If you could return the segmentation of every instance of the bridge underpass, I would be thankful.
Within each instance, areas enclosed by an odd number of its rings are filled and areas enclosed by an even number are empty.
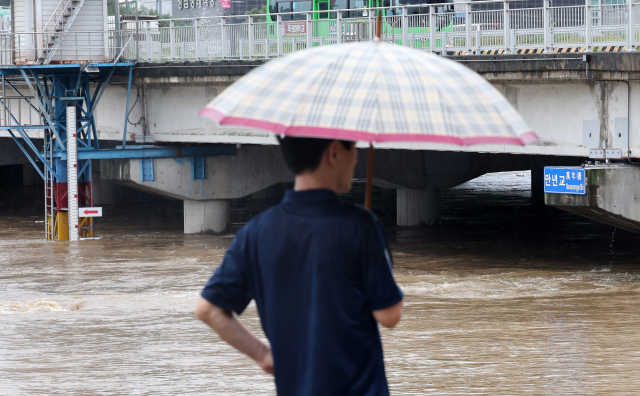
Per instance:
[[[587,59],[581,54],[473,56],[455,58],[490,80],[519,111],[542,140],[538,143],[524,147],[494,145],[462,147],[425,143],[393,143],[377,144],[374,182],[377,186],[397,190],[398,225],[431,224],[438,220],[438,190],[452,187],[488,172],[515,170],[532,170],[532,188],[539,201],[543,200],[543,166],[578,166],[590,158],[590,150],[600,148],[619,149],[608,159],[621,163],[640,156],[639,114],[629,110],[634,103],[640,103],[640,89],[638,78],[640,58],[637,54],[618,53],[614,54],[591,54]],[[118,184],[185,201],[185,232],[222,231],[228,223],[229,200],[261,192],[275,185],[292,181],[292,176],[284,169],[274,137],[265,132],[239,128],[219,127],[209,121],[195,116],[196,112],[232,82],[262,62],[233,61],[220,63],[137,64],[133,71],[127,145],[131,147],[210,147],[214,145],[228,145],[234,153],[209,157],[160,158],[143,160],[139,158],[100,159],[99,175],[104,191],[113,191],[109,184]],[[101,105],[96,111],[98,138],[114,146],[121,141],[123,132],[122,113],[127,94],[127,69],[117,70],[102,98]],[[592,212],[589,217],[602,221],[622,214],[609,209]],[[624,211],[629,221],[622,228],[632,229],[638,220],[628,207]],[[571,210],[571,200],[564,199],[561,205],[548,199],[548,204]],[[119,195],[105,193],[104,204]],[[364,168],[358,167],[356,177],[364,178]],[[35,139],[40,132],[33,130],[29,132]],[[638,187],[625,185],[626,192]],[[636,205],[633,200],[625,205]]]
[[[640,100],[640,56],[635,53],[593,53],[480,56],[462,56],[453,58],[479,73],[503,93],[540,137],[540,142],[524,147],[494,145],[462,147],[425,143],[377,143],[375,182],[377,186],[397,190],[398,225],[433,224],[438,218],[438,190],[455,186],[487,172],[514,170],[532,170],[532,191],[542,201],[543,166],[577,166],[589,159],[627,163],[640,156],[640,114],[631,110]],[[274,137],[265,132],[238,128],[218,127],[210,121],[196,117],[197,111],[238,78],[260,65],[263,61],[227,61],[223,62],[137,63],[133,68],[126,139],[129,149],[170,147],[180,158],[147,158],[137,157],[94,160],[94,175],[104,204],[117,201],[119,193],[114,183],[185,201],[185,232],[222,231],[228,223],[229,200],[257,193],[277,184],[292,181],[292,176],[283,168]],[[122,142],[124,130],[123,113],[128,91],[128,67],[117,68],[105,91],[95,114],[97,136],[103,146],[114,147]],[[625,200],[626,207],[599,203],[596,196],[587,204],[566,197],[560,201],[549,199],[546,203],[636,232],[639,220],[636,200]],[[8,151],[1,159],[7,164],[28,164],[10,139],[1,138],[0,150]],[[601,178],[603,185],[593,191],[610,191],[608,201],[615,199],[617,190],[637,195],[638,185],[611,185],[611,178]],[[192,148],[215,149],[218,145],[229,146],[227,154],[212,156],[183,154],[182,150]],[[22,104],[22,117],[37,118],[37,113]],[[25,131],[33,139],[43,138],[43,130],[33,129]],[[18,90],[28,96],[26,86],[17,86]],[[358,168],[356,177],[364,177],[363,168]],[[592,209],[573,210],[575,205]],[[629,171],[634,174],[639,169],[631,166]],[[624,223],[610,219],[624,217]],[[8,132],[2,131],[0,136],[8,137]]]
[[[589,159],[591,148],[616,148],[608,158],[617,163],[640,157],[640,136],[633,126],[640,125],[640,114],[630,111],[632,103],[640,103],[638,76],[640,57],[635,54],[593,54],[586,58],[581,54],[565,54],[525,56],[515,55],[490,57],[472,56],[454,58],[477,71],[495,85],[519,111],[542,140],[536,144],[523,147],[486,145],[463,148],[431,143],[402,143],[378,144],[374,184],[397,190],[398,225],[432,224],[438,218],[438,190],[455,186],[487,172],[532,169],[533,191],[542,200],[543,166],[579,165]],[[117,161],[103,161],[103,179],[190,201],[208,201],[233,199],[259,191],[271,185],[292,180],[279,160],[275,140],[269,133],[240,128],[218,127],[210,121],[195,117],[195,113],[218,93],[260,62],[225,62],[227,63],[165,65],[139,64],[134,73],[137,99],[142,105],[134,108],[129,118],[142,121],[130,131],[140,140],[189,144],[240,144],[234,159],[211,158],[204,164],[207,180],[188,179],[194,165],[185,161],[179,166],[170,160],[155,160],[155,167],[163,172],[163,177],[177,180],[181,174],[181,183],[148,182],[141,180],[140,161],[123,159],[117,166],[105,165]],[[124,99],[125,88],[121,85],[106,90],[105,104],[98,114],[98,130],[108,136],[121,136],[121,124],[107,122],[115,118],[109,116]],[[604,222],[610,216],[608,209],[590,216]],[[356,177],[364,178],[364,169],[359,166]],[[228,206],[221,205],[218,210],[227,211]],[[204,211],[202,203],[196,210]]]

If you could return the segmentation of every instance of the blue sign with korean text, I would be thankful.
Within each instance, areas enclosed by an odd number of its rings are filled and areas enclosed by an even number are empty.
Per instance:
[[[544,167],[544,192],[547,193],[570,194],[585,195],[586,193],[585,169],[580,168]]]

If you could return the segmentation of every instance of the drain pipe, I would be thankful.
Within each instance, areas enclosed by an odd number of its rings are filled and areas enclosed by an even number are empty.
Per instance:
[[[636,165],[640,165],[640,162],[636,162],[632,161],[630,157],[631,151],[630,141],[631,131],[631,89],[629,81],[623,80],[598,80],[601,81],[608,81],[619,82],[627,84],[628,97],[628,101],[627,118],[628,119],[627,126],[627,157],[626,159],[628,163]]]
[[[631,151],[630,139],[632,127],[631,129],[631,89],[629,81],[619,80],[619,81],[627,84],[628,92],[628,112],[627,110],[628,119],[627,128],[628,126],[627,135],[627,162],[631,164],[640,164],[640,162],[636,162],[632,161],[630,157]]]
[[[631,131],[632,130],[631,125],[631,90],[629,81],[626,81],[628,88],[628,137],[627,135],[628,140],[627,155],[627,161],[631,164],[640,164],[640,162],[635,162],[630,159],[631,149],[630,141]]]

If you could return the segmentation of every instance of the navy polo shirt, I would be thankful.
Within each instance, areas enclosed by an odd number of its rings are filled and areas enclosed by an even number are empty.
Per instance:
[[[327,190],[288,191],[282,202],[252,219],[239,232],[226,253],[223,261],[203,290],[202,296],[214,305],[241,314],[251,300],[255,299],[263,329],[270,342],[274,361],[275,381],[278,395],[388,395],[380,335],[372,311],[389,307],[401,301],[403,296],[392,275],[392,263],[387,242],[381,225],[370,211],[343,202],[334,192]]]

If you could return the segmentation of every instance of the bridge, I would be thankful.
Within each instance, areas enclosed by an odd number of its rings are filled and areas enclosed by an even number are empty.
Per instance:
[[[58,219],[50,214],[67,208],[67,192],[59,184],[67,181],[67,119],[63,111],[71,107],[80,115],[78,160],[81,166],[81,206],[118,203],[118,184],[185,201],[185,232],[222,231],[229,222],[229,200],[250,195],[257,197],[278,194],[278,186],[294,179],[282,165],[274,137],[265,132],[238,128],[222,128],[194,114],[233,81],[272,58],[316,46],[370,39],[376,23],[372,9],[327,12],[323,20],[321,11],[271,15],[275,22],[262,15],[147,21],[137,21],[74,30],[63,20],[58,31],[0,33],[0,66],[3,107],[0,111],[0,165],[22,163],[27,184],[45,176],[49,188],[46,231],[52,240],[61,237],[53,232]],[[533,197],[550,205],[632,231],[640,230],[640,170],[634,164],[640,156],[640,115],[630,110],[640,99],[640,55],[635,51],[640,33],[637,4],[555,7],[523,8],[516,1],[458,3],[443,13],[441,5],[384,9],[382,40],[449,57],[478,72],[500,90],[541,138],[539,143],[524,147],[490,145],[465,147],[428,143],[377,143],[374,184],[397,191],[398,225],[434,224],[439,215],[439,191],[489,172],[531,169]],[[587,195],[544,194],[544,166],[579,166],[589,159]],[[82,9],[76,15],[79,21],[98,11]],[[77,7],[78,0],[62,0],[63,7]],[[356,177],[364,178],[364,168],[358,167]]]

